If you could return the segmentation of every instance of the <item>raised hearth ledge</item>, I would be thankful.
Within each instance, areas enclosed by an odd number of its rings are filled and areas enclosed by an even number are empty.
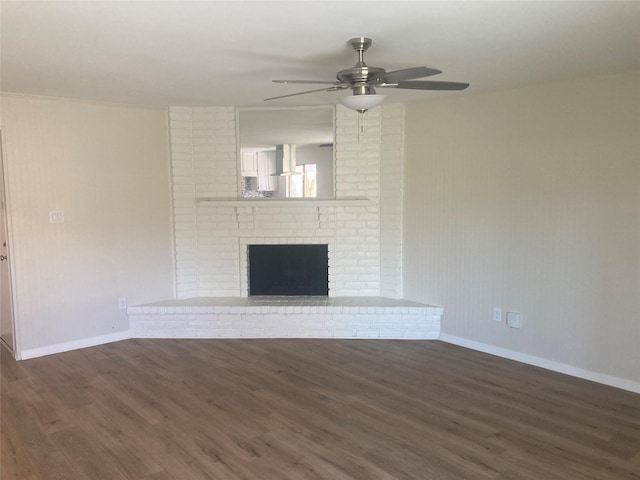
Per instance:
[[[435,339],[439,337],[442,308],[410,301],[383,297],[296,297],[256,296],[252,297],[204,297],[181,300],[170,300],[127,308],[132,337],[155,338],[373,338],[396,339]]]
[[[318,199],[314,198],[310,199],[295,199],[261,198],[260,200],[252,199],[244,199],[213,197],[196,197],[196,204],[203,206],[254,207],[271,207],[294,206],[308,206],[313,207],[334,206],[338,207],[343,206],[365,206],[373,204],[371,200],[364,198]]]

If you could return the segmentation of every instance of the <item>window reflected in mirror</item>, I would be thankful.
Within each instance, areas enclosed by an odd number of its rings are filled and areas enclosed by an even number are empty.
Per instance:
[[[334,107],[305,107],[303,108],[253,108],[239,109],[240,156],[239,161],[241,196],[245,198],[257,199],[261,198],[292,199],[319,198],[334,198]]]

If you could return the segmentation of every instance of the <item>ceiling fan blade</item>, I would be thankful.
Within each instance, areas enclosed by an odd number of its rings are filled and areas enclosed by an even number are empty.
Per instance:
[[[346,88],[348,86],[339,85],[333,86],[335,87],[317,89],[294,93],[292,94],[283,95],[264,99],[266,101],[284,98],[289,97],[306,94],[325,91],[327,92],[339,90]]]
[[[408,80],[430,76],[440,74],[443,72],[439,70],[434,68],[425,67],[423,66],[421,67],[417,67],[404,69],[388,72],[384,76],[385,83],[396,83],[401,81]]]
[[[465,90],[469,85],[469,83],[441,81],[402,81],[395,84],[384,84],[379,86],[384,87],[394,87],[402,89],[434,90]]]
[[[275,83],[290,84],[330,84],[335,85],[337,81],[313,80],[273,80],[271,81]]]

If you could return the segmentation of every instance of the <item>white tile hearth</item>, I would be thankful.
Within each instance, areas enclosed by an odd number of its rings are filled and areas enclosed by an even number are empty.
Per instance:
[[[202,297],[179,300],[169,300],[146,305],[132,306],[127,309],[130,321],[131,336],[136,337],[167,338],[317,338],[331,337],[336,338],[434,339],[439,337],[442,308],[405,300],[382,297],[323,297],[301,296],[289,297]]]

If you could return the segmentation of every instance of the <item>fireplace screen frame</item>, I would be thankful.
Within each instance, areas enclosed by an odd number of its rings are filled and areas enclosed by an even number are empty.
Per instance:
[[[249,289],[249,296],[328,296],[328,244],[254,244],[248,245]]]
[[[239,237],[239,244],[240,270],[240,297],[249,297],[249,280],[248,245],[292,245],[315,244],[326,244],[328,249],[328,297],[335,297],[336,293],[335,282],[336,278],[333,273],[335,266],[335,260],[334,256],[335,248],[335,237],[282,237],[278,238],[268,237]]]

